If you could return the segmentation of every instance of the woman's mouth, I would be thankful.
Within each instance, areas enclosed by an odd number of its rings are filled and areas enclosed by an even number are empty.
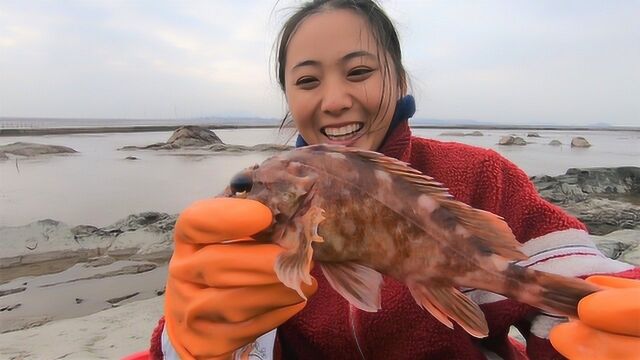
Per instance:
[[[357,123],[353,123],[341,126],[328,126],[324,127],[320,130],[329,140],[337,142],[342,142],[351,140],[358,136],[360,131],[364,128],[364,124],[359,122]]]

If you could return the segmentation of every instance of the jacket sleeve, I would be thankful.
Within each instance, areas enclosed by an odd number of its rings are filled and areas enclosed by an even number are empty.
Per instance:
[[[586,231],[586,226],[572,216],[568,215],[565,211],[543,199],[538,193],[534,185],[523,171],[515,165],[494,151],[488,151],[488,155],[482,164],[477,176],[480,180],[479,189],[476,193],[480,197],[477,201],[482,202],[481,206],[503,217],[511,228],[519,242],[524,243],[531,239],[557,231],[572,229]]]
[[[518,241],[523,243],[522,251],[530,258],[519,262],[518,265],[538,270],[570,276],[581,277],[597,274],[604,274],[632,278],[640,278],[640,268],[607,258],[595,246],[584,224],[558,207],[543,199],[525,173],[511,162],[493,151],[489,151],[487,156],[476,171],[477,184],[476,195],[471,205],[493,212],[503,217],[512,229]],[[491,328],[496,329],[499,337],[505,337],[509,327],[514,324],[527,339],[527,349],[530,359],[557,359],[562,358],[553,348],[548,339],[550,329],[566,319],[544,314],[535,309],[497,295],[475,289],[470,295],[475,301],[481,304]],[[504,339],[491,338],[487,339],[487,345],[504,344]]]
[[[163,334],[165,320],[164,317],[161,317],[158,322],[152,333],[150,341],[150,347],[149,351],[151,360],[163,360],[164,358],[162,347],[162,332]]]

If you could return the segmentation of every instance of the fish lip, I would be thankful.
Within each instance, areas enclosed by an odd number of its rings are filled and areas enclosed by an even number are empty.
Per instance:
[[[361,137],[367,133],[364,131],[365,127],[365,123],[360,121],[353,121],[351,122],[345,122],[334,124],[324,126],[320,128],[320,132],[323,136],[325,141],[323,143],[334,145],[341,145],[348,146],[352,145]],[[360,126],[358,130],[354,134],[343,140],[337,140],[330,138],[324,130],[328,127],[343,127],[352,124],[356,124]]]

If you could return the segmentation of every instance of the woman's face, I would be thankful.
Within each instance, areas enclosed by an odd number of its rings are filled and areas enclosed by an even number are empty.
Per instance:
[[[330,10],[313,15],[302,21],[291,38],[286,52],[285,91],[289,109],[299,132],[308,144],[338,144],[376,151],[381,144],[391,121],[399,94],[396,76],[393,65],[384,63],[385,50],[379,48],[365,19],[350,10]]]

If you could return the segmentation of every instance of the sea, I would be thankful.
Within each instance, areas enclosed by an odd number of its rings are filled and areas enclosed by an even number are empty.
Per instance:
[[[176,214],[194,201],[213,196],[221,192],[234,174],[246,167],[262,161],[273,153],[211,153],[203,151],[190,151],[118,150],[127,145],[143,146],[168,140],[172,131],[145,132],[45,135],[37,136],[0,136],[0,146],[18,141],[67,146],[77,150],[76,154],[24,158],[12,157],[8,160],[0,160],[0,226],[18,226],[44,219],[52,219],[72,225],[106,226],[135,213],[154,211]],[[446,141],[460,142],[496,150],[530,175],[559,175],[574,167],[601,167],[640,166],[640,131],[572,130],[532,130],[484,129],[481,136],[462,136],[477,130],[473,129],[415,128],[414,135]],[[253,145],[263,143],[292,143],[294,133],[275,128],[214,130],[216,134],[227,144]],[[513,135],[523,137],[529,143],[524,146],[498,146],[500,136]],[[590,148],[571,148],[570,143],[573,136],[582,136],[592,144]],[[558,140],[563,144],[557,147],[549,145],[550,140]],[[540,137],[526,137],[530,132],[536,132]],[[460,133],[452,136],[446,132]],[[126,160],[133,156],[138,160]]]

